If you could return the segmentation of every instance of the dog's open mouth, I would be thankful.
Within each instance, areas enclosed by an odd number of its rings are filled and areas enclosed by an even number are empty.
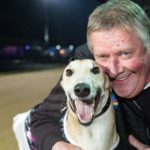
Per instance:
[[[85,124],[89,124],[93,119],[94,111],[95,101],[92,102],[94,103],[89,104],[91,103],[85,103],[79,100],[77,100],[75,101],[76,113],[78,118],[80,122],[80,123]]]
[[[91,99],[73,100],[71,98],[71,107],[74,112],[74,114],[75,112],[77,116],[80,123],[84,125],[90,125],[88,124],[92,123],[94,116],[95,111],[100,99],[100,91],[99,89],[95,97],[89,98]]]

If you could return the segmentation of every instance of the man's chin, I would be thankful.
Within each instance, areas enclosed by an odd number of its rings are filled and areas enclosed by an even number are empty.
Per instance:
[[[122,97],[126,98],[130,98],[131,96],[131,92],[127,89],[122,89],[116,88],[118,89],[114,88],[115,93],[119,96]]]

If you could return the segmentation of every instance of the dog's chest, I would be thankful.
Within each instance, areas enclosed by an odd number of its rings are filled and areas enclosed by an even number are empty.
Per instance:
[[[82,146],[84,150],[101,150],[101,147],[104,147],[102,146],[104,141],[103,142],[103,137],[100,135],[103,135],[98,133],[102,132],[100,133],[104,132],[99,130],[101,129],[97,127],[101,127],[99,125],[95,124],[89,127],[86,127],[80,131],[80,132],[77,138],[77,144],[81,146],[81,148]]]
[[[68,122],[66,122],[66,118],[64,118],[64,132],[67,139],[70,143],[80,146],[85,150],[108,150],[110,149],[106,146],[110,145],[105,143],[109,141],[109,140],[106,135],[107,132],[105,126],[108,126],[105,124],[101,124],[100,125],[99,120],[94,120],[94,123],[89,126],[81,126],[83,125],[77,126],[74,123],[73,126],[69,122],[69,125],[67,124]]]

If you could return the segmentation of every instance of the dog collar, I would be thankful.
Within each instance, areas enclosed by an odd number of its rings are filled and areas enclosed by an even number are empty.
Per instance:
[[[104,114],[109,107],[111,102],[111,98],[109,97],[105,106],[103,107],[101,112],[94,117],[98,117],[103,114]]]
[[[119,104],[117,99],[114,93],[112,93],[111,98],[111,100],[113,104],[114,109],[117,110],[119,106]]]

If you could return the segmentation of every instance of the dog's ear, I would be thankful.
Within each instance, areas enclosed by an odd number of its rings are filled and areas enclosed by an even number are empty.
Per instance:
[[[64,92],[63,78],[63,75],[62,73],[60,80],[59,79],[60,85],[62,88]]]
[[[61,79],[60,81],[60,84],[63,89],[63,84]]]
[[[110,85],[110,83],[108,78],[105,74],[105,84],[104,82],[105,86],[104,84],[106,90],[111,90]]]

